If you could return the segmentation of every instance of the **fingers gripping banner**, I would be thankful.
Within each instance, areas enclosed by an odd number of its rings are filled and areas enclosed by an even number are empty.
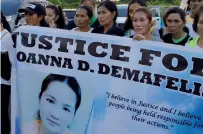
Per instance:
[[[15,116],[20,128],[20,134],[107,134],[143,134],[147,133],[162,134],[202,134],[203,130],[203,56],[201,50],[191,50],[187,48],[175,46],[169,44],[147,41],[134,41],[128,38],[87,33],[83,33],[49,29],[50,28],[39,28],[26,26],[19,28],[16,32],[17,41],[16,48],[16,59],[17,93],[19,114]]]

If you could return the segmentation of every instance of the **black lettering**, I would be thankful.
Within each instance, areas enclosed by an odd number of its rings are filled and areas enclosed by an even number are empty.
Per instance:
[[[89,45],[88,49],[89,53],[93,56],[98,57],[104,57],[108,54],[107,53],[103,51],[100,53],[99,54],[96,50],[98,46],[99,48],[99,46],[103,48],[103,49],[107,49],[108,48],[108,44],[106,43],[97,42],[93,42]]]
[[[177,54],[168,54],[164,56],[162,60],[163,64],[167,69],[175,71],[182,71],[186,69],[188,65],[188,63],[186,59],[182,56]],[[172,65],[174,57],[176,60],[177,58],[177,66],[174,66]]]
[[[164,79],[166,79],[166,76],[158,74],[154,74],[155,79],[153,85],[161,87],[160,86],[160,82]]]
[[[147,72],[143,72],[143,75],[140,81],[141,83],[145,83],[145,78],[146,80],[146,84],[152,84],[151,75],[151,73]]]
[[[89,70],[90,67],[88,62],[82,60],[78,60],[79,66],[78,65],[78,70],[85,71]]]
[[[42,64],[42,61],[44,65],[48,65],[49,63],[50,56],[48,55],[46,55],[46,58],[44,55],[40,54],[38,54],[39,60],[38,59],[38,64]]]
[[[188,89],[187,91],[187,87],[188,81],[186,80],[181,79],[180,82],[181,82],[181,86],[179,90],[186,93],[192,93],[192,89]]]
[[[65,58],[64,59],[64,65],[63,63],[62,68],[65,68],[73,69],[72,62],[71,64],[71,59]],[[66,66],[67,66],[68,67],[66,67]]]
[[[98,66],[99,64],[99,69],[98,73],[101,74],[107,74],[105,75],[109,74],[110,70],[109,66],[105,64],[99,63]]]
[[[171,77],[167,77],[168,81],[167,79],[167,83],[166,88],[176,90],[178,90],[178,86],[175,86],[176,83],[174,83],[179,81],[179,79],[177,78]]]
[[[124,55],[124,52],[120,51],[122,50],[130,52],[130,49],[132,49],[128,46],[123,46],[111,44],[113,45],[111,45],[112,49],[112,56],[110,56],[110,59],[123,61],[128,62],[129,62],[129,57],[123,56],[125,57],[121,57],[121,55]]]
[[[60,48],[59,46],[58,51],[63,52],[68,52],[68,47],[67,49],[68,43],[71,45],[73,45],[73,39],[69,38],[66,38],[56,37],[55,43],[61,42],[60,43]]]
[[[42,49],[49,50],[53,47],[52,46],[51,42],[48,41],[50,41],[54,38],[51,36],[50,36],[43,35],[39,37],[39,41],[43,44],[39,44],[39,49]]]
[[[77,46],[75,51],[74,52],[75,54],[84,55],[85,55],[84,48],[85,43],[86,45],[86,41],[82,40],[77,40],[75,41],[77,44]]]
[[[133,77],[133,81],[139,82],[139,77],[140,71],[136,70],[132,70],[131,72],[131,70],[127,68],[123,68],[124,71],[122,79],[124,79],[128,78],[128,80],[131,80]]]
[[[36,64],[37,63],[36,58],[36,54],[34,53],[30,53],[29,52],[28,57],[26,61],[28,63],[30,63],[32,60],[32,64]]]
[[[158,57],[162,56],[161,55],[161,52],[159,51],[149,50],[145,49],[141,49],[140,52],[142,52],[142,58],[139,62],[139,64],[149,66],[151,66],[153,64],[149,61],[154,59],[153,58],[151,55],[152,54]]]
[[[112,66],[112,72],[111,76],[119,78],[121,78],[121,74],[119,74],[119,71],[123,70],[122,69],[122,67],[116,66]]]
[[[193,63],[193,71],[192,69],[190,73],[194,75],[201,76],[203,76],[203,59],[193,57],[192,59]]]
[[[59,57],[51,56],[51,61],[50,66],[52,66],[56,65],[57,67],[61,67],[61,63],[62,57]]]
[[[26,47],[34,47],[36,43],[37,34],[31,34],[31,40],[30,38],[31,42],[30,44],[28,40],[29,34],[30,33],[21,33],[22,39],[21,40],[21,44]]]
[[[202,84],[194,82],[194,89],[193,94],[199,96],[200,96],[200,92]],[[202,95],[203,97],[203,94]]]
[[[24,62],[26,59],[26,54],[24,52],[20,51],[17,53],[17,60],[21,62]]]

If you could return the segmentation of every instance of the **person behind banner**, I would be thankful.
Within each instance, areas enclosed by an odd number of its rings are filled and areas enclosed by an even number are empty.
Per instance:
[[[99,26],[100,25],[98,19],[96,17],[94,12],[95,8],[95,0],[81,0],[80,5],[81,6],[87,6],[92,10],[93,14],[93,16],[90,23],[89,24],[90,27],[94,28]],[[76,27],[77,27],[75,18],[74,20],[73,20],[69,22],[68,23],[67,30],[71,30]]]
[[[9,109],[9,105],[11,92],[11,80],[10,82],[11,74],[11,62],[10,58],[11,52],[13,47],[12,47],[14,43],[13,43],[10,32],[11,30],[10,26],[2,12],[1,13],[1,38],[0,43],[1,49],[1,133],[4,134],[9,134],[10,130],[10,126],[9,113],[11,113]]]
[[[193,29],[192,24],[193,26],[194,17],[197,12],[199,6],[202,1],[203,3],[203,0],[188,0],[187,5],[188,3],[188,5],[191,10],[191,14],[187,15],[186,18],[186,23],[187,21],[186,25],[189,29],[189,33],[191,37],[196,38],[194,37],[198,37],[198,35]]]
[[[35,3],[30,3],[23,9],[19,9],[18,12],[21,13],[25,13],[25,17],[26,25],[37,26],[45,27],[49,27],[50,26],[46,23],[45,18],[46,13],[45,9],[41,4]]]
[[[186,45],[192,48],[201,48],[203,51],[203,4],[202,4],[199,9],[197,13],[194,17],[193,28],[195,32],[199,34],[200,37],[195,38]]]
[[[81,6],[77,8],[75,18],[77,27],[72,29],[72,31],[87,32],[91,32],[93,28],[90,27],[89,24],[90,23],[93,16],[93,12],[92,11],[88,6]]]
[[[124,25],[125,36],[132,38],[135,34],[132,21],[133,19],[133,13],[135,9],[142,7],[147,7],[146,1],[140,0],[131,0],[131,1],[128,5],[127,15],[128,15]]]
[[[148,40],[157,41],[161,41],[161,39],[151,35],[150,30],[150,29],[152,26],[152,15],[151,11],[147,8],[146,7],[142,7],[140,8],[139,8],[135,10],[134,9],[133,16],[133,26],[135,33],[134,37],[133,38],[133,39],[138,40]]]
[[[50,25],[51,28],[55,28],[64,29],[66,28],[65,20],[63,12],[60,6],[54,5],[50,5],[46,6],[46,14],[45,18],[46,22]]]
[[[32,124],[26,125],[23,126],[23,133],[28,134],[59,134],[72,134],[72,133],[69,129],[69,128],[80,105],[81,101],[81,91],[80,86],[77,80],[73,77],[55,74],[49,74],[43,81],[41,86],[41,90],[39,94],[39,104],[40,106],[38,114],[38,120],[34,121]]]
[[[100,26],[93,29],[92,32],[92,33],[105,34],[109,35],[124,36],[124,31],[116,25],[116,21],[118,14],[117,8],[115,3],[111,1],[104,1],[100,3],[97,8],[98,10],[98,18],[100,25]]]
[[[188,33],[184,31],[184,29],[186,22],[186,18],[185,20],[186,15],[185,11],[182,9],[178,7],[171,7],[173,8],[169,8],[164,15],[163,19],[164,21],[164,23],[167,29],[168,34],[163,35],[162,40],[166,43],[174,44],[176,45],[185,46],[185,44],[189,41],[193,39]]]

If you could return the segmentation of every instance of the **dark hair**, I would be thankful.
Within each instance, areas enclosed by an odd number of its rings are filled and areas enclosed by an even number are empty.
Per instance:
[[[146,1],[144,0],[131,0],[129,4],[128,5],[127,14],[127,18],[124,25],[124,31],[126,31],[133,28],[132,21],[129,14],[129,10],[131,5],[135,3],[139,4],[140,6],[147,7]]]
[[[43,27],[50,27],[49,24],[45,21],[44,16],[43,18],[40,22],[40,26]]]
[[[104,7],[112,13],[115,12],[116,13],[114,19],[114,24],[116,24],[116,20],[118,15],[118,12],[117,7],[115,3],[111,1],[104,1],[100,3],[97,7],[98,10],[98,8],[103,6]]]
[[[87,14],[88,17],[91,18],[93,17],[93,11],[87,6],[80,6],[76,9],[82,9],[86,10]]]
[[[59,16],[59,18],[55,21],[57,22],[55,22],[58,27],[58,28],[63,29],[64,29],[65,25],[65,18],[62,10],[60,6],[54,5],[49,5],[47,6],[46,7],[46,8],[50,8],[50,9],[54,10],[55,14]]]
[[[11,29],[9,24],[7,20],[6,19],[6,18],[1,11],[1,23],[3,24],[3,28],[10,32],[11,32]]]
[[[171,14],[176,13],[180,15],[182,21],[185,22],[186,22],[186,14],[184,10],[178,7],[172,7],[168,9],[165,13],[163,17],[164,25],[167,27],[166,21],[167,17]]]
[[[48,86],[51,82],[56,81],[64,82],[73,90],[76,95],[77,100],[75,106],[75,112],[76,112],[80,105],[81,101],[81,90],[79,85],[77,81],[74,77],[67,76],[55,74],[49,74],[43,81],[42,83],[40,95],[39,93],[39,99],[41,99],[41,97],[44,91],[46,91]]]
[[[196,33],[198,30],[197,25],[199,21],[200,15],[203,14],[203,4],[201,4],[199,8],[197,13],[195,14],[194,19],[193,25],[193,29]]]

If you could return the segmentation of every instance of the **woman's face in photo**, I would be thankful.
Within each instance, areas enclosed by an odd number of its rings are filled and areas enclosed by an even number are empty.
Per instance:
[[[75,113],[76,95],[74,91],[64,82],[54,81],[49,84],[47,88],[43,93],[40,100],[40,115],[42,123],[42,127],[45,128],[48,132],[53,133],[57,133],[64,132],[71,123],[71,122],[73,119]]]
[[[133,24],[134,30],[136,33],[144,35],[145,34],[149,32],[151,26],[151,22],[149,22],[149,19],[148,19],[146,14],[143,12],[136,12],[134,15],[133,20]]]

